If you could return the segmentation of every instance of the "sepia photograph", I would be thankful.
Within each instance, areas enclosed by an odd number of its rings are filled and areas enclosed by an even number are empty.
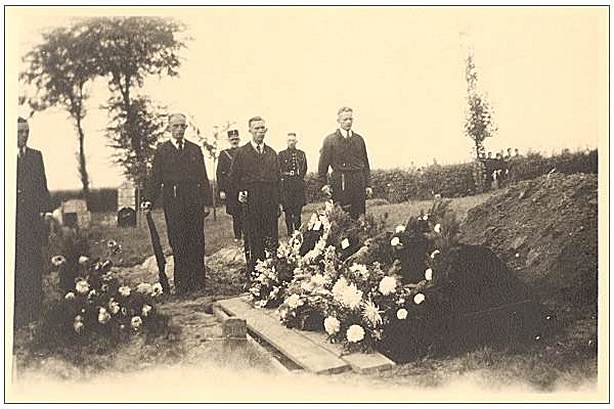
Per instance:
[[[484,5],[174,5],[128,6],[4,5],[4,194],[4,380],[4,403],[78,403],[609,403],[609,189],[610,5],[506,6]]]

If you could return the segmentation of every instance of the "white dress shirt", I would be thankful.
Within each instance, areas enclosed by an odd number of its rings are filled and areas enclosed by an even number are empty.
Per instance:
[[[348,138],[352,136],[352,131],[351,129],[346,131],[346,130],[339,128],[339,130],[342,136],[347,139]]]

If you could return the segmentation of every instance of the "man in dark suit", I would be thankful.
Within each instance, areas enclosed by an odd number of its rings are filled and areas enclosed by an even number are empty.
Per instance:
[[[295,230],[298,230],[301,224],[301,212],[305,202],[305,184],[304,180],[307,170],[307,162],[305,152],[296,148],[297,142],[297,138],[295,133],[289,133],[287,142],[288,144],[288,149],[279,152],[279,161],[281,173],[281,198],[284,212],[288,235],[290,236]]]
[[[235,155],[231,168],[231,181],[239,189],[238,200],[246,206],[246,216],[243,221],[249,243],[248,272],[252,272],[257,260],[265,260],[265,250],[274,251],[278,244],[278,218],[281,214],[280,201],[280,171],[277,153],[263,141],[267,130],[265,120],[258,116],[252,118],[248,121],[249,131],[252,135],[252,140],[240,148]]]
[[[367,196],[371,196],[372,192],[370,185],[370,167],[366,147],[363,137],[352,131],[353,115],[352,109],[348,107],[343,107],[338,110],[337,120],[339,127],[336,131],[325,138],[321,149],[318,170],[318,177],[321,184],[323,184],[322,191],[327,195],[332,197],[334,203],[339,205],[355,219],[366,213],[365,202]],[[328,183],[327,175],[330,166],[332,173],[330,183]]]
[[[240,140],[238,130],[232,130],[228,131],[229,148],[221,151],[218,159],[218,163],[216,171],[216,177],[220,193],[220,198],[226,202],[226,212],[233,218],[233,230],[235,241],[241,240],[242,236],[241,205],[238,201],[238,191],[230,179],[230,170],[233,159],[236,154]]]
[[[204,251],[205,247],[204,232],[204,219],[209,213],[207,207],[212,205],[212,194],[201,148],[196,144],[184,139],[187,122],[183,114],[174,114],[169,117],[169,126],[172,138],[159,146],[154,157],[152,171],[144,195],[142,207],[145,212],[149,212],[161,191],[169,242],[173,251],[174,265],[174,282],[177,293],[182,294],[204,288]]]
[[[45,213],[50,211],[50,200],[43,160],[41,152],[27,147],[29,132],[28,122],[20,117],[18,121],[18,131],[17,188],[16,221],[14,314],[14,327],[18,328],[40,318],[42,306],[42,277],[44,265],[43,256],[43,248],[47,240],[47,232],[43,217]]]

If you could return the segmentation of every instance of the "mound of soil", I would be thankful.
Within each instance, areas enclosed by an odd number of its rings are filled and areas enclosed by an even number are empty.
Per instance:
[[[470,210],[461,228],[463,242],[485,246],[493,250],[522,281],[529,285],[542,302],[555,306],[577,307],[596,306],[597,290],[597,203],[597,175],[580,174],[568,175],[555,173],[532,180],[521,182],[507,188],[484,203]]]

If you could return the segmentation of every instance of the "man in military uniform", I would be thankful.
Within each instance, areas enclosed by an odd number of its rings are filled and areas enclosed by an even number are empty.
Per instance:
[[[16,238],[15,247],[14,327],[17,328],[39,319],[42,308],[42,278],[44,265],[43,256],[43,248],[47,240],[47,232],[43,216],[50,211],[50,200],[42,155],[40,151],[26,147],[29,135],[29,126],[27,121],[20,117],[18,121],[18,128],[17,143],[18,147],[17,168]]]
[[[318,170],[318,179],[323,186],[322,191],[327,195],[332,197],[334,203],[339,205],[355,219],[366,213],[365,202],[367,196],[371,196],[372,192],[370,185],[370,167],[365,143],[363,137],[352,131],[353,111],[350,107],[343,107],[338,110],[337,119],[339,127],[336,131],[325,138],[321,149]],[[329,167],[333,169],[329,184],[327,178]]]
[[[283,209],[285,213],[285,220],[289,237],[295,230],[298,230],[301,224],[301,212],[305,202],[305,184],[304,180],[307,170],[307,162],[305,152],[296,148],[297,142],[297,137],[295,133],[289,133],[287,141],[288,149],[279,152],[279,160],[281,175],[281,197]]]
[[[185,293],[204,288],[205,273],[204,268],[204,219],[209,213],[207,207],[212,205],[212,194],[201,148],[196,144],[184,139],[187,122],[183,114],[174,114],[169,117],[169,127],[172,138],[158,147],[154,157],[152,171],[145,192],[142,207],[145,212],[151,211],[152,205],[162,192],[163,205],[169,242],[173,251],[174,265],[174,282],[177,293]]]
[[[265,121],[257,115],[248,121],[249,131],[252,136],[252,140],[238,149],[231,166],[231,178],[233,185],[239,190],[238,200],[246,206],[245,216],[242,221],[246,232],[250,253],[248,257],[248,272],[252,272],[257,260],[265,260],[265,248],[273,252],[278,246],[278,218],[281,214],[280,201],[280,171],[277,153],[272,148],[264,143],[264,138],[267,130]]]
[[[226,212],[233,218],[233,230],[235,241],[239,241],[242,237],[241,205],[238,201],[238,191],[231,182],[230,177],[230,170],[233,159],[239,147],[240,138],[238,130],[232,130],[228,131],[229,148],[224,150],[219,154],[216,176],[221,199],[226,201]]]

